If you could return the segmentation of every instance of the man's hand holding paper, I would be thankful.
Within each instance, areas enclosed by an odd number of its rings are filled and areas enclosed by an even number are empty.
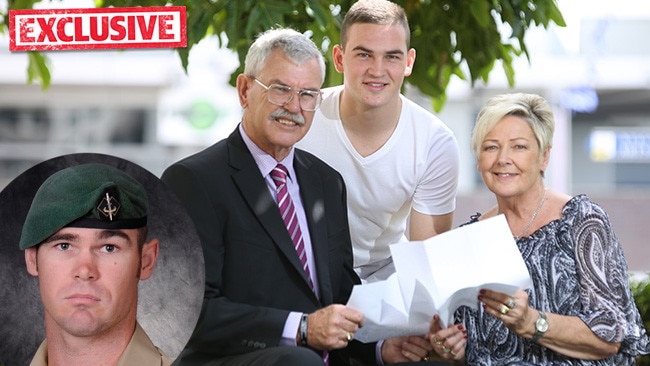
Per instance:
[[[365,318],[364,326],[356,333],[355,338],[363,342],[370,342],[399,336],[425,334],[429,328],[429,324],[434,314],[439,314],[444,326],[453,321],[453,313],[462,304],[476,309],[479,305],[477,298],[479,290],[485,288],[507,293],[512,295],[519,289],[531,287],[530,276],[503,215],[495,217],[449,231],[423,241],[399,243],[391,246],[391,251],[396,270],[395,274],[383,281],[355,286],[347,305],[362,312]]]

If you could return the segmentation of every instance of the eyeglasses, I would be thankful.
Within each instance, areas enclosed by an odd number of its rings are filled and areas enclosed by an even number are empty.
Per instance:
[[[261,86],[267,90],[267,100],[274,105],[283,106],[291,102],[295,93],[298,95],[300,108],[305,111],[315,111],[320,105],[322,98],[320,90],[313,90],[303,89],[297,90],[289,86],[277,84],[272,84],[268,87],[254,77],[250,77],[254,80]]]

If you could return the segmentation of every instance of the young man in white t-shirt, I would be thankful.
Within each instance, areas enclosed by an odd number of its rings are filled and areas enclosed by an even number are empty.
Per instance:
[[[456,140],[451,130],[432,114],[401,95],[400,91],[405,77],[410,75],[415,59],[415,49],[409,48],[410,32],[404,11],[400,6],[385,0],[361,0],[354,4],[346,15],[341,30],[341,43],[333,48],[333,57],[336,70],[344,74],[344,85],[324,90],[323,102],[315,115],[311,129],[296,146],[316,155],[341,173],[347,185],[350,227],[353,244],[355,269],[363,281],[368,282],[384,279],[394,272],[389,246],[402,240],[424,240],[451,228],[455,204],[459,165],[459,154]]]

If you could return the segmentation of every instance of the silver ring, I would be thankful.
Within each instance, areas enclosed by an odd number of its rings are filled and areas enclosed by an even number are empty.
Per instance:
[[[507,306],[508,308],[513,309],[517,306],[515,299],[512,297],[510,297]]]
[[[346,336],[347,342],[351,342],[353,338],[352,334],[349,332],[347,332]]]
[[[443,346],[443,352],[446,353],[450,353],[451,349],[448,348]]]

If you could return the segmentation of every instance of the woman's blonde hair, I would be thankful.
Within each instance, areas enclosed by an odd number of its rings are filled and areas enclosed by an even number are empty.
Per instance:
[[[554,130],[554,122],[552,110],[548,102],[542,97],[536,94],[515,93],[511,94],[503,94],[492,97],[485,104],[478,114],[472,134],[471,146],[476,157],[478,157],[480,152],[481,146],[486,135],[493,129],[495,125],[505,117],[510,115],[520,117],[528,123],[532,130],[540,149],[540,155],[544,154],[547,149],[551,147]]]

